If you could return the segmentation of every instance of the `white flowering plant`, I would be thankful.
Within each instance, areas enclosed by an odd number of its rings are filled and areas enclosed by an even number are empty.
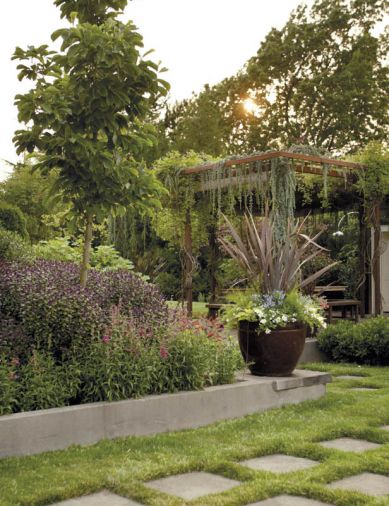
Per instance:
[[[237,325],[239,321],[249,321],[258,323],[258,332],[264,332],[268,334],[273,330],[288,327],[296,327],[302,325],[306,325],[312,328],[324,328],[326,325],[323,311],[326,306],[325,300],[318,297],[312,297],[295,290],[286,293],[282,291],[276,290],[269,294],[261,294],[257,293],[253,290],[246,290],[242,292],[238,291],[231,294],[229,298],[233,304],[227,305],[224,315],[224,319],[227,325],[232,327]]]

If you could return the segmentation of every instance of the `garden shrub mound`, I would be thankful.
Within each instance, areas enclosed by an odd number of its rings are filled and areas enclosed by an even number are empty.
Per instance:
[[[26,219],[22,211],[16,206],[9,204],[5,202],[0,202],[0,226],[5,229],[11,231],[15,232],[24,238],[28,237],[26,226]]]
[[[91,269],[87,289],[80,288],[78,266],[71,263],[39,260],[29,265],[3,262],[0,267],[0,415],[21,411],[42,409],[98,401],[115,401],[151,394],[199,389],[212,385],[234,382],[236,370],[244,368],[236,340],[225,338],[219,323],[206,320],[193,321],[180,312],[170,312],[159,290],[136,275],[127,271],[101,272]]]
[[[32,338],[37,347],[52,352],[58,359],[72,349],[83,348],[95,336],[101,334],[109,323],[111,305],[120,305],[121,313],[130,319],[138,326],[142,325],[151,328],[166,324],[168,311],[164,298],[155,286],[145,282],[136,275],[126,271],[106,272],[90,271],[87,289],[79,285],[79,267],[72,263],[39,260],[31,264],[3,263],[0,267],[0,314],[3,319],[13,318],[21,324],[28,336]]]
[[[349,362],[361,364],[376,365],[389,365],[389,319],[385,317],[377,317],[369,319],[357,324],[349,321],[343,321],[330,325],[319,333],[317,337],[319,348],[327,354],[330,359],[337,362]]]
[[[31,247],[18,233],[4,229],[0,224],[0,261],[5,261],[9,262],[16,261],[20,263],[28,263],[33,261],[34,257],[33,251]]]

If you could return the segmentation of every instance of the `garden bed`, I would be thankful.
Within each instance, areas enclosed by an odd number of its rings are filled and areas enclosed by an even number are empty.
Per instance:
[[[45,451],[63,449],[74,444],[89,445],[101,440],[133,435],[144,435],[199,427],[221,420],[230,419],[281,406],[319,398],[325,394],[327,384],[331,379],[330,374],[310,371],[297,371],[292,376],[284,378],[257,377],[246,375],[234,384],[214,386],[201,391],[181,392],[115,402],[103,402],[13,414],[0,417],[0,457],[35,454]]]

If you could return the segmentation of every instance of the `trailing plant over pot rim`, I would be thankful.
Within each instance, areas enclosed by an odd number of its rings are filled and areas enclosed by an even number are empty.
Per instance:
[[[240,293],[236,291],[229,296],[230,301],[235,303],[228,305],[224,315],[225,322],[230,326],[236,327],[240,321],[257,322],[257,331],[269,334],[273,330],[288,327],[294,328],[302,325],[306,325],[312,328],[322,328],[326,327],[323,310],[326,306],[326,302],[322,299],[305,295],[300,292],[293,290],[287,293],[277,290],[270,294],[259,294],[251,289]]]

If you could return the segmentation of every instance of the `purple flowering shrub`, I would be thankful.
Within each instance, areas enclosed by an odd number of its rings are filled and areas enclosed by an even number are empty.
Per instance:
[[[51,351],[58,360],[65,354],[88,345],[93,337],[101,335],[110,322],[110,310],[113,305],[120,304],[121,313],[138,325],[154,327],[164,324],[167,320],[168,311],[164,300],[157,288],[143,281],[136,275],[126,271],[102,272],[91,270],[87,288],[82,288],[79,284],[79,267],[74,263],[39,260],[30,265],[7,263],[0,264],[0,315],[2,319],[11,318],[22,324],[25,331],[39,349]]]
[[[0,263],[0,324],[5,322],[0,333],[0,414],[99,401],[113,401],[153,394],[198,389],[211,385],[235,381],[235,372],[244,366],[236,340],[226,338],[220,321],[190,320],[184,313],[170,312],[159,290],[130,272],[99,272],[91,269],[87,289],[81,288],[78,281],[78,267],[70,263],[40,260],[30,265]]]

